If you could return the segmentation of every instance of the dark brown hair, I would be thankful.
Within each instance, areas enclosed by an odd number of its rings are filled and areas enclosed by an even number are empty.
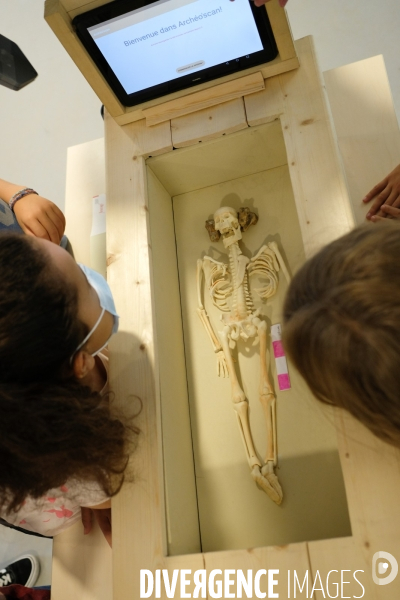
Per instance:
[[[41,249],[26,236],[3,233],[0,237],[0,409],[2,433],[0,437],[0,505],[10,510],[18,508],[28,495],[38,499],[50,489],[63,485],[69,478],[98,482],[107,495],[114,495],[121,487],[130,451],[138,433],[138,428],[112,413],[109,400],[81,385],[74,378],[68,361],[87,332],[87,327],[77,319],[77,291],[66,284],[58,271],[49,263]]]
[[[288,354],[316,397],[323,402],[344,408],[368,427],[375,435],[396,446],[400,446],[400,224],[393,221],[385,221],[374,226],[370,224],[358,228],[324,248],[301,268],[292,281],[285,301],[283,338]]]

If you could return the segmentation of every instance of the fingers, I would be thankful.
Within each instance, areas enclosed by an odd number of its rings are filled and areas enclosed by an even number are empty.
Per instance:
[[[388,179],[387,177],[379,183],[364,197],[362,201],[365,203],[367,203],[373,199],[376,195],[380,193],[387,187],[388,183]]]
[[[29,225],[21,221],[19,223],[21,227],[26,234],[45,239],[50,241],[50,238],[46,230],[39,221],[34,221]]]
[[[37,222],[39,224],[44,228],[47,236],[45,239],[48,239],[54,243],[58,245],[60,243],[62,235],[59,231],[56,224],[53,219],[53,214],[54,213],[50,212],[50,216],[47,212],[40,216]],[[43,237],[42,235],[38,237]]]
[[[14,210],[17,220],[24,232],[53,242],[59,244],[65,229],[65,218],[62,212],[54,203],[39,196],[27,196],[16,203]]]
[[[58,208],[59,207],[53,206],[51,212],[47,214],[57,229],[60,240],[64,233],[66,223],[65,218],[63,214]]]
[[[84,507],[81,507],[81,518],[84,529],[84,535],[85,535],[89,534],[92,529],[92,521],[93,513],[92,509]]]
[[[389,218],[399,219],[400,217],[400,209],[393,206],[390,206],[386,204],[381,207],[381,211],[385,214],[385,217],[377,217],[370,219],[374,221],[378,220],[382,220],[386,217],[387,218],[391,217]]]
[[[386,202],[390,195],[391,191],[390,187],[388,186],[387,186],[376,197],[368,212],[366,216],[367,219],[370,219],[373,215],[377,213],[382,205]]]
[[[110,547],[112,547],[112,537],[111,514],[111,509],[104,509],[94,510],[95,517],[103,534],[107,541]]]

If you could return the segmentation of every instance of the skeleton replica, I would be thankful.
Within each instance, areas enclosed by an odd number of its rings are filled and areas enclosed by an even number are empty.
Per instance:
[[[266,357],[267,349],[267,322],[260,318],[260,309],[255,309],[250,293],[249,284],[249,276],[257,275],[267,280],[262,286],[255,290],[262,299],[266,299],[276,294],[278,283],[278,273],[281,269],[288,283],[290,278],[282,257],[275,242],[265,244],[251,260],[242,254],[239,243],[248,227],[257,223],[258,217],[246,207],[239,209],[239,213],[231,207],[223,207],[215,212],[213,219],[206,221],[206,227],[212,242],[217,242],[222,235],[223,244],[228,251],[229,264],[219,262],[208,256],[197,261],[197,282],[198,304],[197,312],[210,338],[217,360],[217,372],[219,376],[230,376],[232,388],[232,398],[252,477],[258,485],[277,504],[282,503],[283,493],[275,469],[277,461],[276,400],[269,378]],[[235,347],[237,339],[241,338],[246,342],[257,337],[260,351],[260,377],[259,398],[265,414],[268,439],[266,456],[263,465],[258,457],[253,443],[248,414],[248,402],[239,383],[230,349]],[[202,286],[203,276],[213,303],[221,312],[222,330],[216,335],[204,307],[202,299]],[[227,301],[231,297],[230,306]]]

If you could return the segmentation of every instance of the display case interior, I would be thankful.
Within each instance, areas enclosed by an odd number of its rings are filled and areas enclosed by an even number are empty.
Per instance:
[[[291,390],[279,391],[269,335],[267,363],[277,400],[278,465],[277,474],[283,490],[283,502],[279,507],[255,484],[251,477],[232,404],[230,380],[217,376],[216,359],[209,338],[197,313],[196,262],[205,255],[228,264],[227,252],[221,241],[211,243],[204,223],[221,206],[248,207],[259,216],[258,223],[244,232],[241,247],[244,255],[251,259],[268,242],[275,241],[292,276],[306,259],[289,172],[280,119],[273,122],[241,131],[203,144],[177,150],[147,160],[148,197],[155,312],[159,394],[161,409],[168,551],[170,555],[276,545],[351,535],[346,496],[332,417],[315,401],[293,367],[289,365]],[[232,352],[240,373],[239,380],[249,402],[250,423],[256,448],[262,459],[267,443],[265,420],[258,393],[260,373],[259,347],[256,340],[240,341]],[[277,294],[263,302],[255,292],[261,281],[251,282],[252,299],[269,326],[282,322],[282,310],[287,284],[280,270]],[[222,329],[221,315],[204,289],[205,307],[215,332]]]

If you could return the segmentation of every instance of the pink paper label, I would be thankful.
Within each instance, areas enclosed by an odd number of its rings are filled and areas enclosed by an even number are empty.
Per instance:
[[[278,375],[278,382],[279,388],[281,391],[286,390],[291,388],[290,379],[288,374],[280,374],[282,375]]]
[[[279,339],[279,341],[274,341],[273,343],[273,347],[274,355],[276,358],[280,357],[285,356],[285,354],[282,343]]]

